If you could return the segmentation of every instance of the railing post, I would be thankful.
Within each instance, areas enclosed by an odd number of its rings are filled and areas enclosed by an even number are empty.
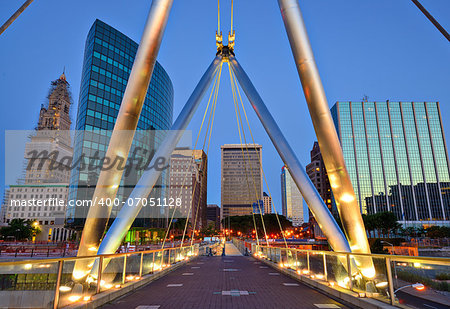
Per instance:
[[[122,276],[122,284],[125,284],[126,272],[127,259],[127,255],[124,255],[123,273]]]
[[[141,252],[140,263],[139,273],[139,277],[142,277],[143,265],[143,252]]]
[[[346,255],[347,259],[347,270],[349,281],[349,289],[352,290],[353,288],[352,276],[351,261],[350,254],[347,253]]]
[[[98,269],[97,276],[97,285],[96,294],[100,293],[102,276],[103,260],[103,256],[100,256]]]
[[[152,256],[153,255],[152,267],[151,271],[152,275],[154,273],[154,269],[155,265],[154,266],[155,260],[155,256],[156,252],[153,252]]]
[[[56,309],[58,308],[59,298],[59,290],[61,283],[62,272],[63,266],[63,260],[59,260],[58,263],[58,271],[56,283],[54,299],[53,306],[54,309]]]
[[[391,264],[390,258],[386,258],[386,266],[388,283],[390,298],[391,305],[393,305],[395,304],[395,300],[394,287],[392,275]]]
[[[308,274],[310,274],[310,254],[308,250],[307,252],[307,266]]]
[[[326,254],[324,251],[323,256],[323,263],[324,273],[324,277],[325,281],[328,281],[327,270],[326,258]]]
[[[299,266],[298,263],[299,265],[298,260],[298,254],[297,250],[294,250],[295,256],[295,270],[297,270]]]

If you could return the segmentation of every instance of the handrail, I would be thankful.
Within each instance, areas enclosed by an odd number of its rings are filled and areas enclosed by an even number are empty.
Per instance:
[[[50,263],[62,261],[66,262],[67,261],[72,261],[82,259],[93,259],[102,257],[105,258],[129,256],[137,254],[147,254],[151,253],[162,252],[166,250],[174,250],[184,248],[190,248],[193,246],[187,246],[170,247],[162,249],[156,249],[140,251],[120,253],[104,254],[88,256],[72,257],[66,257],[46,259],[36,259],[16,261],[0,262],[0,267],[34,263],[34,264],[43,263]]]
[[[289,248],[267,245],[258,245],[253,242],[246,242],[238,238],[234,238],[237,242],[239,248],[245,247],[246,249],[248,244],[252,244],[252,253],[257,259],[268,260],[276,264],[280,263],[278,267],[293,270],[296,275],[308,277],[319,282],[323,282],[331,288],[336,289],[343,288],[347,290],[356,292],[361,295],[379,300],[383,302],[387,302],[395,306],[398,304],[394,291],[397,278],[397,272],[396,267],[401,266],[407,267],[422,268],[421,264],[430,264],[432,267],[424,266],[424,269],[433,269],[434,266],[444,266],[446,270],[450,265],[450,258],[440,257],[426,257],[395,255],[327,251],[323,250],[313,250],[293,248]],[[355,269],[351,262],[358,256],[371,257],[373,260],[378,259],[379,263],[377,263],[379,268],[375,276],[371,277],[363,278],[364,275],[360,273],[353,274],[352,269]],[[335,256],[346,270],[333,270],[331,280],[329,276],[331,270],[326,264],[331,262],[327,257]],[[311,263],[313,255],[320,258],[315,260],[314,265],[314,269],[312,269]],[[299,259],[299,254],[305,255],[306,261]],[[403,266],[397,262],[404,262]],[[386,264],[383,270],[382,264]],[[393,273],[395,274],[395,280],[394,282]],[[323,254],[323,259],[319,256]]]
[[[315,254],[327,254],[337,256],[341,255],[360,256],[366,256],[378,258],[390,258],[391,260],[413,262],[411,263],[422,261],[429,261],[431,262],[445,265],[450,264],[450,258],[440,257],[422,257],[398,255],[378,254],[357,253],[349,252],[328,251],[322,250],[310,250],[306,249],[290,248],[270,246],[265,246],[259,245],[259,247],[268,248],[274,248],[286,250],[290,250],[300,252],[312,252]]]

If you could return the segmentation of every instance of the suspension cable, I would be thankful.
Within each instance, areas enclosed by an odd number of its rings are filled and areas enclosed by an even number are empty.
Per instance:
[[[221,30],[220,32],[220,0],[218,0],[217,2],[218,12],[217,10],[218,14],[218,20],[217,18],[218,22],[218,29],[217,33],[220,34]]]
[[[231,28],[230,26],[231,30],[231,35],[233,32],[233,0],[231,0]]]
[[[223,63],[221,63],[219,72],[219,76],[217,85],[215,91],[208,121],[208,124],[203,144],[202,150],[204,150],[206,142],[207,137],[209,136],[210,141],[213,126],[215,113],[218,97],[218,93],[220,85],[222,66]],[[195,235],[195,231],[197,223],[199,208],[201,199],[199,197],[197,204],[195,216],[193,224],[193,227],[191,235],[191,246],[193,243]],[[194,195],[197,182],[194,184],[194,188],[191,199],[191,206],[192,208],[193,201],[193,197]],[[206,151],[206,158],[208,158],[209,152],[209,144],[208,142],[208,147]],[[200,194],[203,188],[203,182],[201,182],[200,187]]]
[[[220,84],[222,64],[221,64],[218,71],[215,82],[211,91],[208,102],[208,107],[211,101],[211,97],[213,97],[213,101],[210,112],[211,114],[218,87]],[[189,207],[188,213],[186,219],[185,225],[182,237],[181,246],[182,248],[186,234],[192,207],[193,201],[193,197],[194,197],[197,185],[197,182],[195,182],[193,188],[191,196],[191,201]],[[193,164],[192,164],[195,160],[194,152],[197,147],[198,142],[200,135],[200,131],[198,135],[192,152],[191,163],[191,164],[186,172],[185,179],[189,172]],[[203,119],[202,124],[203,124],[206,117],[206,112],[203,117]],[[209,126],[209,119],[207,128],[206,135],[208,134]],[[192,235],[194,234],[195,230],[195,228],[193,228]],[[214,96],[212,96],[213,94],[214,92]]]
[[[237,91],[239,98],[249,130],[252,140],[253,143],[255,143],[254,138],[248,118],[239,88],[238,86],[237,88],[237,81],[235,76],[233,72],[231,72],[232,77],[234,81],[236,84]],[[274,203],[272,201],[272,206],[277,219],[278,224],[285,244],[286,248],[288,248],[287,242],[285,237],[285,233],[280,221],[278,214],[278,212],[276,211]],[[269,196],[272,200],[272,197],[270,189],[262,164],[261,160],[260,162],[261,168],[264,181],[266,185],[269,195]],[[260,160],[260,157],[258,157],[258,160]]]
[[[263,229],[265,235],[266,245],[268,245],[268,238],[264,220],[263,216],[263,212],[261,208],[260,201],[258,197],[258,193],[256,187],[255,176],[253,172],[253,167],[250,161],[249,156],[250,158],[249,152],[248,145],[246,140],[244,127],[242,123],[242,118],[241,118],[239,105],[236,92],[236,86],[232,77],[231,68],[230,64],[228,63],[230,75],[230,79],[235,107],[236,115],[236,119],[237,121],[242,153],[245,167],[247,168],[247,160],[250,167],[250,169],[255,195],[256,201],[259,211],[261,217],[261,221]],[[243,136],[247,156],[245,156],[242,141]],[[255,232],[257,232],[256,221],[255,222]],[[254,216],[253,206],[252,208],[252,213]],[[242,129],[242,138],[241,135],[241,127]],[[258,160],[259,164],[260,162],[259,158]],[[246,178],[248,176],[246,172]],[[248,177],[247,181],[248,183]]]
[[[162,247],[163,250],[173,222],[175,211],[175,207],[174,207],[171,218],[168,225],[165,236],[163,240]],[[196,146],[199,138],[200,133],[201,133],[204,122],[210,103],[211,99],[211,95],[210,96],[205,111],[199,131],[196,140],[194,148],[194,150]],[[213,86],[211,92],[212,95],[213,89],[214,89],[218,78],[218,74],[219,68],[216,68],[214,73],[215,75]],[[184,178],[183,176],[183,180],[181,188],[177,198],[181,197],[182,189],[184,187],[187,177],[187,172]],[[189,169],[190,169],[192,165],[192,159],[191,161],[188,168]],[[170,212],[170,207],[169,209],[169,214]]]
[[[257,205],[261,219],[261,221],[264,233],[266,244],[267,247],[268,245],[268,237],[264,219],[263,215],[263,211],[261,207],[260,201],[258,198],[256,186],[255,176],[253,172],[253,166],[250,162],[250,157],[249,152],[248,145],[246,140],[244,127],[242,121],[239,104],[237,100],[236,89],[236,84],[234,87],[234,91],[236,99],[236,104],[238,115],[239,121],[241,128],[244,141],[244,143],[246,150],[245,164],[247,164],[247,160],[250,167],[250,170],[256,198]],[[262,166],[260,161],[258,158],[258,162],[260,166],[262,172]],[[252,143],[255,144],[255,142]]]

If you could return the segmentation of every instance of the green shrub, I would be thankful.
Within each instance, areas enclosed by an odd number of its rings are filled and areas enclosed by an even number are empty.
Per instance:
[[[409,271],[398,271],[397,273],[399,278],[402,280],[412,283],[416,283],[417,282],[421,283],[426,286],[436,290],[445,291],[450,291],[450,284],[444,281],[440,282],[433,281],[432,279],[425,277],[413,272]]]
[[[437,280],[450,280],[450,273],[439,273],[441,274],[437,274],[436,277]]]

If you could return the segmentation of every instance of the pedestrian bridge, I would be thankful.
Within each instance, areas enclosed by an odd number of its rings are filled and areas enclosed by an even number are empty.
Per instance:
[[[234,238],[232,242],[202,246],[196,245],[128,253],[96,256],[100,263],[97,276],[99,281],[75,283],[72,276],[75,260],[93,257],[76,257],[8,262],[0,263],[0,307],[15,308],[94,308],[98,307],[141,308],[302,308],[405,308],[405,301],[412,308],[448,308],[445,298],[439,300],[419,298],[411,294],[403,295],[401,290],[413,289],[404,274],[415,274],[415,278],[432,278],[439,273],[449,273],[450,258],[426,258],[403,256],[371,255],[378,275],[369,282],[358,274],[354,275],[352,268],[356,260],[356,254],[327,251],[319,251],[267,246],[263,244],[249,243]]]

